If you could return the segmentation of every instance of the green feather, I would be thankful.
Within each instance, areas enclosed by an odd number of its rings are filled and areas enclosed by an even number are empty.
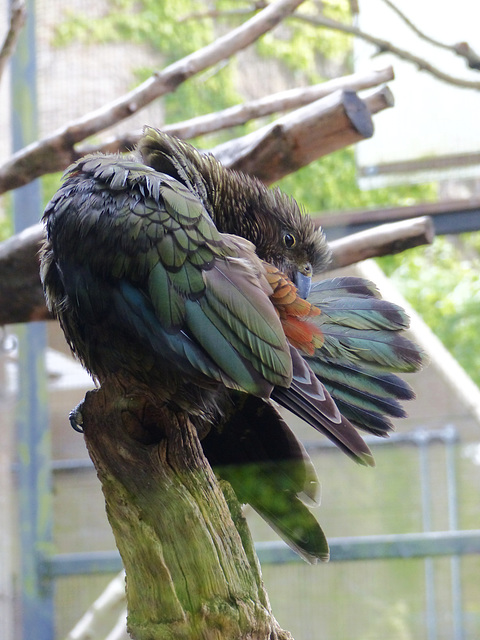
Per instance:
[[[209,268],[210,264],[213,262],[214,256],[211,249],[206,246],[199,246],[194,252],[189,254],[189,261],[194,265],[200,268],[204,269]]]
[[[159,190],[165,204],[165,207],[168,212],[175,220],[179,221],[182,225],[192,220],[199,221],[206,215],[205,210],[201,202],[182,185],[172,180],[165,179]]]
[[[193,299],[198,297],[205,289],[205,282],[204,282],[201,270],[196,266],[187,261],[186,261],[178,272],[170,272],[169,277],[171,284],[186,297]]]
[[[187,329],[206,351],[222,372],[234,382],[235,386],[231,383],[227,385],[256,395],[263,396],[269,394],[271,387],[238,352],[231,343],[211,321],[198,301],[187,301],[185,305]]]
[[[315,323],[323,325],[328,322],[358,329],[376,329],[399,330],[408,328],[409,324],[408,317],[402,308],[384,300],[373,298],[349,297],[351,298],[336,298],[324,300],[316,305],[321,311],[321,315],[314,318]]]
[[[340,277],[322,280],[313,283],[309,297],[309,301],[315,304],[320,303],[330,297],[340,298],[341,297],[368,297],[381,298],[380,294],[375,284],[368,280],[356,277],[348,276],[346,277]]]
[[[181,248],[179,244],[175,242],[175,237],[173,233],[168,233],[157,243],[157,247],[160,259],[167,269],[176,271],[180,269],[184,263],[188,255]]]
[[[355,390],[361,393],[371,394],[381,398],[393,397],[404,400],[412,399],[414,394],[410,386],[403,380],[394,374],[376,371],[369,363],[364,362],[355,366],[347,363],[343,364],[326,359],[322,360],[319,356],[321,350],[317,350],[317,356],[304,356],[315,373],[327,386],[331,384]]]
[[[253,334],[235,317],[230,315],[226,317],[218,314],[212,305],[208,305],[203,302],[202,307],[211,324],[217,328],[225,339],[245,358],[249,360],[253,368],[264,378],[273,384],[285,385],[289,381],[290,361],[282,351],[276,350],[264,342],[257,336]]]
[[[178,331],[184,322],[185,316],[185,302],[183,298],[172,284],[169,275],[162,264],[158,263],[151,271],[148,280],[148,292],[156,314],[163,329],[169,332]]]
[[[175,233],[175,241],[178,245],[180,249],[189,254],[194,248],[190,240],[188,235],[184,229],[180,227]]]
[[[419,348],[411,341],[395,332],[381,332],[373,330],[358,330],[347,327],[332,325],[324,335],[325,341],[321,348],[330,358],[341,363],[358,362],[366,361],[386,370],[404,372],[410,372],[417,371],[423,364],[423,355]]]

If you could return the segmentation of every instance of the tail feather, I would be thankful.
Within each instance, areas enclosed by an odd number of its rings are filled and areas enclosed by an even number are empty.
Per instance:
[[[424,361],[423,353],[412,341],[395,331],[359,330],[340,325],[329,325],[328,328],[322,327],[325,341],[321,348],[315,352],[322,360],[326,356],[332,360],[347,364],[352,362],[373,364],[386,371],[413,372],[420,369]]]
[[[336,401],[344,416],[356,427],[378,437],[388,437],[389,433],[395,430],[394,424],[391,419],[382,413],[372,410],[360,409],[354,404],[338,399]]]
[[[298,497],[290,494],[277,494],[275,501],[275,512],[270,507],[272,501],[256,502],[250,504],[263,518],[289,545],[295,551],[309,563],[314,565],[318,560],[329,561],[329,547],[325,535],[314,516]]]
[[[318,379],[305,361],[295,349],[291,348],[293,367],[293,380],[289,388],[277,387],[273,389],[271,397],[285,408],[289,410],[319,431],[323,433],[343,451],[359,463],[369,466],[374,466],[374,461],[370,450],[354,427],[340,412],[334,401],[324,386]]]
[[[399,418],[407,416],[399,400],[408,400],[414,398],[414,392],[407,383],[394,374],[383,373],[376,373],[366,367],[352,366],[345,366],[321,361],[317,358],[308,358],[308,362],[315,373],[323,382],[342,414],[357,427],[379,436],[384,436],[393,429],[393,425],[388,416]]]
[[[414,399],[414,394],[409,385],[395,374],[418,371],[425,362],[425,353],[403,334],[409,325],[408,317],[400,307],[382,299],[375,285],[367,280],[353,277],[341,277],[314,283],[309,300],[322,312],[309,320],[320,328],[324,337],[324,342],[313,354],[304,356],[311,368],[328,390],[343,415],[356,426],[372,433],[385,436],[394,427],[389,417],[400,418],[406,415],[399,401]]]
[[[328,323],[345,326],[357,329],[369,329],[394,331],[408,329],[410,320],[402,308],[383,299],[358,297],[340,298],[335,297],[320,301],[315,305],[320,311],[322,315],[317,319],[320,324]],[[309,300],[314,303],[314,298]]]
[[[313,563],[319,560],[327,560],[329,555],[328,543],[320,526],[305,503],[315,506],[319,499],[319,484],[314,467],[305,449],[272,404],[255,397],[231,391],[232,409],[221,424],[212,429],[202,441],[204,453],[217,474],[231,484],[240,501],[251,505],[268,524],[298,553],[308,562]]]
[[[406,413],[399,401],[394,398],[382,398],[369,393],[362,392],[357,390],[344,387],[336,387],[332,384],[328,384],[329,391],[333,392],[337,406],[339,401],[345,404],[349,404],[356,407],[360,410],[365,412],[372,411],[384,414],[396,418],[402,418],[406,417]]]
[[[373,364],[343,364],[326,359],[320,359],[318,355],[311,357],[304,357],[308,362],[311,368],[315,373],[327,386],[331,384],[337,387],[343,387],[383,398],[395,398],[399,400],[410,400],[415,398],[415,393],[407,382],[395,374],[376,369]]]
[[[313,283],[309,297],[310,300],[316,304],[331,297],[354,297],[381,298],[380,292],[374,283],[368,280],[362,278],[350,276],[339,277],[322,280]]]

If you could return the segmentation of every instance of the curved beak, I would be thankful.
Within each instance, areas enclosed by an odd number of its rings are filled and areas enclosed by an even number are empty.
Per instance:
[[[298,295],[302,298],[307,299],[311,289],[312,283],[312,272],[311,268],[301,271],[297,271],[295,274],[294,283],[297,288]]]

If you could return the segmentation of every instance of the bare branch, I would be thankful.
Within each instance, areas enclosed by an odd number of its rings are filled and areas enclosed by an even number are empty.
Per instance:
[[[359,91],[377,86],[394,78],[393,68],[390,66],[380,70],[353,74],[321,83],[316,85],[291,89],[273,94],[228,108],[221,111],[200,116],[185,121],[163,126],[162,130],[183,139],[187,139],[225,129],[242,124],[254,119],[303,106],[339,90]],[[75,153],[79,156],[98,151],[107,153],[124,152],[132,149],[142,135],[141,130],[119,136],[111,137],[99,145],[84,145],[77,147]],[[370,111],[374,113],[381,108],[379,101],[377,105],[369,106]]]
[[[9,28],[4,41],[0,50],[0,82],[7,63],[14,51],[20,33],[25,23],[27,14],[24,0],[14,0],[11,6],[10,19]]]
[[[408,220],[380,225],[374,228],[355,233],[343,238],[330,242],[332,253],[332,269],[348,266],[365,259],[398,253],[413,247],[432,243],[434,238],[434,227],[432,218],[426,216]]]
[[[159,97],[173,91],[189,78],[227,58],[250,45],[262,35],[273,28],[301,4],[304,0],[275,0],[263,10],[240,26],[201,49],[170,65],[152,76],[133,90],[114,101],[74,121],[43,139],[32,144],[16,153],[0,170],[0,194],[28,183],[33,179],[47,173],[61,170],[72,161],[72,145],[113,125],[135,113]]]
[[[456,54],[464,58],[471,69],[480,69],[480,56],[472,49],[468,43],[462,42],[450,45],[435,39],[429,36],[418,28],[391,0],[383,0],[384,3],[401,18],[406,25],[420,38],[433,45]]]
[[[391,91],[388,86],[384,86],[364,97],[363,99],[369,111],[372,115],[377,113],[385,109],[390,108],[394,106],[394,97]]]
[[[387,41],[364,31],[355,26],[346,24],[323,16],[314,16],[296,12],[293,17],[308,23],[322,28],[326,28],[339,31],[367,41],[377,47],[381,53],[389,52],[404,60],[417,66],[420,71],[425,71],[435,77],[442,81],[461,88],[480,90],[480,82],[467,80],[453,76],[444,72],[430,63],[426,60]],[[458,52],[454,47],[453,51]]]
[[[404,23],[420,38],[433,45],[446,50],[452,51],[451,45],[448,45],[429,36],[418,28],[391,0],[382,0],[393,12],[397,14]]]

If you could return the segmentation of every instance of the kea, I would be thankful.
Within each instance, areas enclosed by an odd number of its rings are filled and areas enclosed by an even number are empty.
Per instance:
[[[41,275],[48,307],[58,319],[73,352],[98,383],[115,377],[129,388],[147,392],[153,403],[187,415],[201,437],[204,454],[217,474],[230,482],[241,502],[250,504],[307,562],[328,559],[328,546],[324,533],[309,508],[318,501],[319,483],[310,458],[278,409],[279,404],[322,433],[359,464],[374,465],[372,454],[358,430],[385,437],[393,427],[391,419],[406,416],[400,402],[414,397],[412,389],[397,373],[417,371],[425,359],[420,348],[402,334],[410,321],[400,307],[382,299],[372,282],[348,276],[312,282],[312,276],[326,269],[331,255],[323,233],[290,197],[252,177],[225,168],[211,155],[204,155],[189,144],[147,126],[135,151],[127,156],[95,154],[84,157],[67,169],[63,183],[44,211],[47,238],[41,255]]]

